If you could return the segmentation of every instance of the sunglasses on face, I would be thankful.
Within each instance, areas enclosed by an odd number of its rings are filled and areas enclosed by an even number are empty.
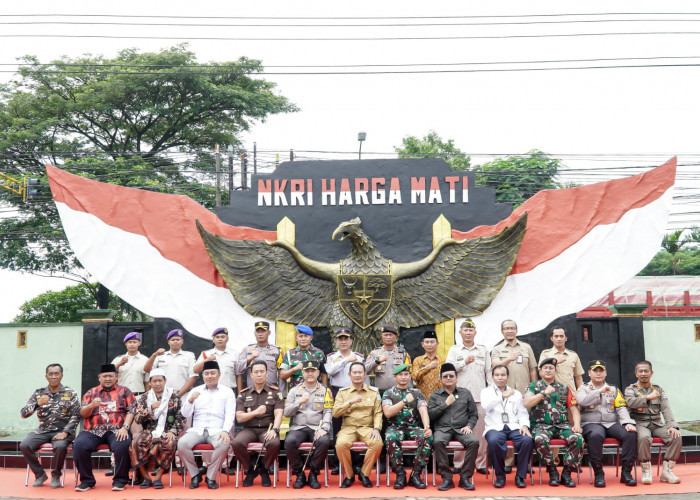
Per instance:
[[[452,374],[444,374],[440,377],[444,378],[451,379],[456,377],[456,375]]]

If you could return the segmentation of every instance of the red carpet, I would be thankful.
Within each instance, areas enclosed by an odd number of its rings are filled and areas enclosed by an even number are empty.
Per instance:
[[[313,490],[308,487],[298,490],[286,489],[285,471],[281,472],[277,488],[262,488],[256,478],[256,486],[249,488],[240,488],[235,494],[235,477],[228,483],[223,478],[223,486],[216,490],[209,490],[204,483],[197,490],[183,489],[181,476],[173,474],[173,488],[168,488],[167,475],[163,477],[166,487],[161,490],[133,488],[129,486],[122,492],[111,492],[111,480],[104,476],[104,471],[96,471],[97,487],[82,493],[73,490],[73,471],[69,469],[66,479],[66,487],[61,489],[50,489],[47,482],[42,488],[31,487],[34,475],[30,474],[30,486],[24,487],[25,470],[11,469],[0,469],[0,482],[2,486],[1,497],[27,498],[78,499],[86,500],[111,498],[116,499],[226,499],[243,495],[246,500],[297,498],[361,498],[450,497],[481,497],[485,496],[522,497],[544,496],[575,497],[605,496],[618,497],[629,495],[683,493],[700,493],[700,464],[687,465],[677,465],[674,470],[683,482],[676,485],[660,483],[654,474],[654,485],[627,487],[619,483],[613,467],[606,467],[606,479],[608,484],[607,488],[594,488],[589,482],[588,469],[581,476],[581,484],[571,489],[562,486],[555,488],[539,484],[537,469],[535,473],[535,486],[528,485],[526,489],[517,489],[513,483],[513,474],[507,476],[508,485],[502,489],[495,489],[484,475],[475,474],[475,491],[469,493],[459,487],[443,493],[431,485],[423,491],[408,487],[403,490],[395,490],[386,486],[386,477],[382,476],[382,485],[378,488],[364,489],[358,481],[349,489],[338,488],[338,476],[330,476],[329,487]],[[638,477],[642,472],[638,467]],[[543,482],[548,477],[544,473]]]

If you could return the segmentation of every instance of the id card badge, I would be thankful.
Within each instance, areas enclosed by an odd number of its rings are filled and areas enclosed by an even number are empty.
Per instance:
[[[505,424],[509,423],[509,417],[507,413],[502,413],[502,422]]]

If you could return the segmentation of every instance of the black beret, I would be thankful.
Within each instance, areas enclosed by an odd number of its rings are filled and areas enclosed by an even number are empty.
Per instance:
[[[556,367],[557,363],[558,362],[556,358],[551,357],[542,360],[539,365],[539,369],[546,365],[552,365]]]

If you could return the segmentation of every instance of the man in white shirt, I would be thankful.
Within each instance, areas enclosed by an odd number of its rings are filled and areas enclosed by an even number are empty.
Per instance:
[[[236,371],[237,361],[239,354],[237,350],[227,347],[229,337],[227,328],[222,327],[214,330],[212,334],[213,348],[202,352],[198,358],[193,369],[195,374],[202,372],[205,361],[215,361],[219,364],[221,376],[219,382],[220,385],[230,388],[235,392],[237,388],[236,379]]]
[[[488,444],[488,453],[494,468],[495,478],[494,487],[501,488],[505,486],[505,459],[507,450],[506,441],[511,440],[518,452],[518,464],[515,483],[518,488],[526,488],[525,480],[532,455],[534,443],[529,430],[529,415],[524,405],[521,393],[506,385],[510,370],[505,365],[493,366],[492,376],[495,386],[486,387],[481,392],[481,401],[485,414],[485,437]]]
[[[184,332],[180,329],[176,329],[169,332],[167,336],[167,341],[170,347],[168,351],[162,348],[153,353],[146,363],[144,369],[146,373],[150,373],[152,369],[162,369],[166,375],[166,387],[173,389],[181,398],[188,393],[195,383],[198,377],[194,372],[195,358],[194,354],[189,351],[182,350],[184,339]]]
[[[192,449],[196,444],[210,443],[214,448],[207,473],[206,482],[209,489],[217,489],[216,476],[228,454],[230,439],[229,433],[234,423],[236,402],[233,391],[229,388],[218,383],[221,375],[218,363],[214,361],[204,361],[202,369],[202,374],[205,385],[196,387],[187,395],[182,407],[182,415],[186,418],[192,417],[192,425],[180,439],[178,443],[178,452],[192,478],[189,487],[191,489],[198,488],[202,478],[196,465]]]
[[[148,382],[149,377],[144,368],[148,358],[139,352],[142,340],[142,334],[139,332],[130,332],[125,336],[123,341],[127,350],[126,354],[115,357],[112,362],[118,370],[118,384],[127,387],[136,397],[150,389]]]

